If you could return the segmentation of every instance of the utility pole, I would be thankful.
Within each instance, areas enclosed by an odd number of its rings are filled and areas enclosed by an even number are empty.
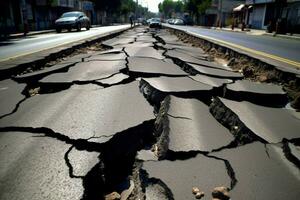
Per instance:
[[[135,13],[134,25],[134,27],[137,19],[138,9],[138,0],[136,0],[136,4]]]

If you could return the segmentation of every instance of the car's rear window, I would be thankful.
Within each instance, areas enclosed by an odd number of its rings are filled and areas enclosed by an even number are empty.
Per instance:
[[[67,12],[69,13],[65,13],[60,17],[77,17],[81,14],[80,13],[76,12]]]

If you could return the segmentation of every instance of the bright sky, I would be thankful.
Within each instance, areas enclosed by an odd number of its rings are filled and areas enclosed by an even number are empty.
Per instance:
[[[144,7],[148,7],[148,9],[152,12],[158,12],[158,4],[164,0],[137,0],[140,2],[138,3],[144,6]]]

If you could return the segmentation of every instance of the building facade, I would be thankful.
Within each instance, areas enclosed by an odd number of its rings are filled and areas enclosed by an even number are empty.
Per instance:
[[[0,36],[1,36],[16,32],[23,32],[25,28],[27,31],[36,30],[42,30],[46,29],[53,28],[55,20],[65,12],[72,11],[81,11],[85,12],[92,22],[95,17],[94,6],[91,1],[75,0],[11,0],[7,1],[1,0],[0,3]]]
[[[212,0],[212,2],[211,7],[206,10],[204,18],[202,24],[203,22],[205,26],[226,26],[230,24],[232,19],[232,12],[233,8],[234,8],[245,2],[244,0]]]
[[[246,16],[246,24],[252,28],[261,29],[268,29],[269,31],[273,31],[280,28],[280,32],[293,32],[300,33],[300,0],[246,0],[246,4],[248,5],[248,10]]]

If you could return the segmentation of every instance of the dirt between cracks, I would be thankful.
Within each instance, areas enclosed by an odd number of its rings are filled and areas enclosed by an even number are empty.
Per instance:
[[[15,131],[28,132],[35,134],[43,134],[47,137],[55,138],[60,141],[73,145],[66,153],[65,159],[70,171],[71,177],[73,170],[68,155],[72,148],[89,152],[96,152],[100,154],[98,163],[89,171],[87,175],[81,177],[85,191],[81,199],[104,199],[107,194],[112,193],[116,191],[122,193],[124,185],[128,185],[129,180],[134,182],[134,187],[130,195],[127,199],[146,199],[147,193],[147,186],[150,192],[149,188],[157,191],[167,199],[173,199],[173,194],[167,184],[155,177],[148,177],[150,173],[143,169],[143,165],[148,160],[139,160],[137,157],[138,152],[142,150],[147,150],[152,153],[161,161],[182,161],[183,165],[185,160],[193,160],[197,155],[199,160],[215,162],[220,162],[220,168],[225,178],[229,180],[232,189],[237,185],[238,179],[235,174],[235,169],[228,160],[212,155],[208,153],[222,153],[222,150],[233,150],[237,147],[258,141],[266,148],[266,142],[257,137],[251,130],[247,128],[239,118],[233,112],[229,112],[225,105],[218,99],[210,99],[214,96],[221,96],[223,93],[222,86],[218,89],[212,89],[204,93],[187,91],[175,92],[172,94],[184,99],[192,98],[202,100],[210,110],[210,112],[216,120],[229,130],[235,138],[230,144],[221,147],[211,152],[191,151],[181,152],[170,151],[168,144],[169,142],[170,126],[168,118],[173,116],[169,114],[170,104],[170,93],[161,91],[147,83],[143,78],[148,77],[154,78],[158,74],[153,74],[145,72],[133,73],[128,66],[128,55],[125,49],[127,44],[122,49],[122,53],[126,53],[126,68],[119,72],[129,76],[128,78],[118,83],[110,84],[105,84],[93,81],[78,82],[67,83],[43,84],[38,82],[42,77],[32,78],[23,92],[27,98],[39,94],[47,94],[67,90],[73,85],[79,85],[92,84],[106,88],[121,85],[126,85],[134,81],[139,80],[139,90],[154,109],[155,119],[148,120],[127,129],[114,134],[107,142],[101,143],[92,142],[87,139],[72,139],[62,134],[55,132],[49,128],[15,127],[4,127],[0,132],[11,132]],[[196,38],[176,32],[170,31],[173,34],[177,35],[179,39],[196,47],[200,47],[220,64],[226,64],[236,71],[242,72],[246,78],[251,81],[273,83],[282,85],[287,93],[294,108],[300,109],[300,83],[299,79],[292,75],[242,56],[235,55],[233,59],[228,59],[231,57],[229,52],[209,46]],[[74,52],[69,58],[82,53],[88,54],[108,48],[107,46],[96,43],[96,44]],[[68,58],[69,57],[62,57],[48,63],[44,67],[50,67]],[[20,75],[43,69],[42,67],[32,67],[19,74]],[[155,38],[158,41],[153,43],[154,47],[159,41],[154,32],[146,36]],[[291,156],[290,149],[286,140],[286,157]],[[137,34],[148,34],[149,31],[140,30]],[[189,120],[191,119],[178,116],[179,120]],[[291,160],[299,161],[292,156]],[[15,111],[17,112],[18,106]]]
[[[171,34],[175,34],[179,39],[185,43],[189,44],[194,47],[198,47],[204,50],[208,54],[215,58],[215,61],[221,64],[226,64],[230,67],[235,71],[243,73],[244,77],[249,80],[256,82],[269,83],[273,83],[279,85],[281,85],[286,92],[288,96],[291,106],[297,110],[300,110],[300,78],[296,77],[295,74],[284,72],[275,68],[275,67],[262,62],[244,55],[239,54],[225,48],[217,47],[211,44],[200,39],[182,32],[171,29],[167,29]]]

